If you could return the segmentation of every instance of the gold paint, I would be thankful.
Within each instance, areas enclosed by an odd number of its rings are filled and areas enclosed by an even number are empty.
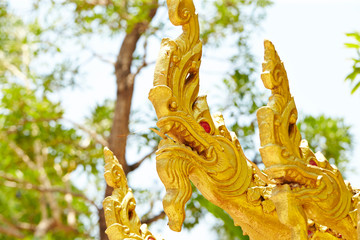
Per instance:
[[[353,189],[345,183],[340,172],[330,164],[321,153],[314,154],[309,148],[306,140],[302,140],[296,124],[298,114],[294,100],[290,93],[288,79],[284,66],[270,41],[265,41],[265,58],[261,78],[265,87],[271,90],[272,94],[267,105],[257,111],[261,144],[260,153],[266,167],[263,173],[247,159],[235,134],[226,128],[223,116],[219,113],[211,115],[205,96],[198,96],[199,86],[199,69],[201,61],[202,45],[199,39],[199,29],[198,20],[192,0],[168,0],[169,16],[173,25],[182,25],[183,33],[175,40],[163,39],[155,69],[154,80],[154,87],[150,90],[149,97],[154,106],[158,119],[157,125],[161,131],[155,131],[164,138],[159,143],[156,160],[158,174],[166,189],[163,204],[164,210],[169,219],[169,228],[179,232],[185,217],[185,205],[192,193],[190,180],[209,201],[225,210],[252,240],[270,240],[337,239],[360,240],[359,225],[359,191]],[[104,205],[109,237],[114,240],[120,236],[144,236],[138,219],[129,221],[128,217],[122,209],[134,208],[135,201],[127,185],[125,175],[119,170],[119,165],[108,149],[104,151],[107,161],[105,177],[109,185],[115,188],[113,195],[104,200]],[[132,199],[133,205],[126,205],[125,199]]]
[[[326,226],[336,233],[340,233],[347,239],[356,239],[356,229],[352,223],[350,213],[357,208],[350,203],[354,192],[350,185],[346,185],[339,170],[332,167],[321,153],[314,154],[309,148],[306,140],[301,140],[301,136],[296,125],[297,111],[294,100],[290,93],[288,79],[284,66],[270,41],[265,41],[265,60],[261,77],[265,87],[271,90],[272,94],[267,105],[259,109],[257,114],[260,132],[261,147],[259,152],[266,167],[264,171],[278,183],[272,194],[271,200],[274,202],[280,222],[291,228],[293,239],[305,239],[308,234],[307,219],[311,219],[317,223]],[[309,162],[316,163],[317,166],[312,166]]]
[[[130,188],[128,187],[126,178],[123,169],[114,155],[109,149],[105,148],[104,150],[105,164],[106,162],[104,176],[108,185],[114,188],[112,195],[105,198],[103,202],[103,205],[107,228],[105,232],[108,236],[110,240],[120,240],[124,239],[141,240],[157,240],[148,230],[146,224],[141,224],[139,218],[135,212],[136,202]]]

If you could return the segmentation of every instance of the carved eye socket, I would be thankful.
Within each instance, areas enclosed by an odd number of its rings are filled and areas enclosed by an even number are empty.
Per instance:
[[[133,216],[133,212],[134,211],[130,210],[128,212],[128,219],[131,220]]]
[[[314,166],[318,166],[318,165],[315,160],[311,159],[309,162],[309,164]]]
[[[185,84],[189,82],[194,79],[195,75],[194,73],[190,73],[190,71],[187,75],[185,80]]]
[[[288,131],[289,136],[291,136],[293,133],[295,129],[295,124],[289,124]]]
[[[206,121],[201,121],[199,124],[203,127],[206,132],[209,133],[211,132],[211,128],[209,124],[210,123],[204,122]]]
[[[136,205],[134,202],[130,202],[128,206],[128,219],[131,220],[133,218],[134,214],[134,212]]]

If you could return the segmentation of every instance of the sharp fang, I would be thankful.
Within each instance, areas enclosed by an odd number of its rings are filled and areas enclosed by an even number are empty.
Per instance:
[[[316,182],[316,186],[320,186],[322,180],[322,176],[318,176]]]
[[[179,130],[181,132],[182,132],[187,129],[182,125],[180,123]]]
[[[189,145],[193,149],[195,143],[194,140],[192,139],[190,141],[188,141],[187,145]],[[192,140],[192,141],[191,141]]]
[[[166,124],[163,128],[162,126],[161,132],[163,132],[165,134],[171,130],[174,125],[174,123],[172,122],[168,124]]]
[[[186,137],[190,136],[190,133],[189,132],[185,130],[185,131],[182,132],[182,134],[185,138]]]
[[[179,128],[179,127],[181,124],[177,122],[175,122],[174,127],[175,128]]]
[[[206,158],[211,158],[211,157],[213,153],[214,148],[215,147],[211,146],[206,150],[205,154]]]
[[[205,149],[206,148],[202,145],[200,145],[197,149],[198,153],[200,153],[204,151]]]
[[[189,135],[187,136],[184,137],[184,138],[187,142],[191,142],[191,140],[193,140],[191,136]]]
[[[201,153],[205,150],[204,146],[200,144],[200,145],[196,147],[196,151],[200,154]]]
[[[192,141],[194,142],[191,142],[192,147],[195,149],[196,149],[201,145],[196,141]]]
[[[180,134],[184,137],[189,136],[188,132],[186,130],[186,129],[180,132]]]

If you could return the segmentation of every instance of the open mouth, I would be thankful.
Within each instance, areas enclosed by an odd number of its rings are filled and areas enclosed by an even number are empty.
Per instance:
[[[203,128],[198,124],[193,125],[193,126],[189,124],[187,120],[179,117],[165,117],[167,118],[160,119],[157,124],[160,130],[163,135],[167,136],[176,142],[184,145],[185,146],[189,147],[199,155],[207,159],[212,158],[214,151],[214,147],[209,144],[201,135],[207,134]]]
[[[288,184],[293,191],[299,191],[307,189],[314,189],[319,187],[321,183],[321,177],[317,174],[304,170],[303,168],[296,165],[277,165],[269,167],[264,171],[275,179],[276,181],[282,184]]]

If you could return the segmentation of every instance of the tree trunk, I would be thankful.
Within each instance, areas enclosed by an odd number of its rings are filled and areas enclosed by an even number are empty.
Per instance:
[[[126,159],[126,151],[127,137],[129,133],[129,124],[130,112],[136,74],[131,73],[131,68],[133,61],[133,53],[135,52],[137,43],[142,35],[147,29],[151,21],[155,15],[158,7],[157,0],[153,0],[153,4],[154,8],[149,12],[149,20],[137,23],[129,33],[127,33],[121,45],[115,65],[115,71],[117,87],[113,124],[109,138],[109,148],[118,159],[123,168],[126,175],[129,173],[129,166]],[[101,210],[99,214],[100,240],[106,240],[108,239],[105,233],[106,227],[105,219],[103,215],[105,211]],[[107,185],[105,192],[105,197],[111,195],[113,189]]]

